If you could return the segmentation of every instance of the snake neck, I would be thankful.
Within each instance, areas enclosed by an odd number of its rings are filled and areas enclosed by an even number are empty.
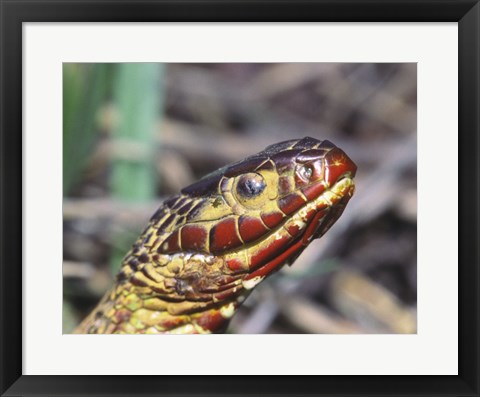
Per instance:
[[[79,333],[109,334],[113,333],[144,334],[173,333],[187,334],[198,333],[219,333],[224,331],[238,306],[246,297],[250,291],[242,286],[243,277],[239,274],[234,274],[226,267],[223,258],[209,255],[182,253],[171,255],[152,255],[148,247],[136,244],[124,259],[122,268],[113,287],[103,298],[97,306],[74,332]],[[141,235],[138,241],[144,241]]]
[[[117,285],[105,295],[100,303],[74,332],[80,334],[201,334],[220,333],[224,332],[238,305],[235,301],[220,305],[213,305],[209,308],[193,312],[171,313],[167,307],[173,303],[157,298],[149,298],[144,300],[141,296],[124,285]]]

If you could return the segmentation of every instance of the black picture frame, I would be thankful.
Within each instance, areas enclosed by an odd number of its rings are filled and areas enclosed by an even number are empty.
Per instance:
[[[37,395],[143,395],[264,395],[414,395],[479,396],[479,233],[479,111],[480,5],[478,0],[394,0],[281,1],[195,0],[100,0],[96,1],[0,0],[1,24],[1,64],[0,205],[0,278],[1,284],[0,391],[2,396]],[[376,22],[458,22],[459,34],[459,318],[459,376],[286,376],[278,377],[256,376],[185,376],[181,378],[172,376],[22,376],[22,22],[150,22],[154,21],[217,22]],[[442,347],[438,346],[440,356]]]

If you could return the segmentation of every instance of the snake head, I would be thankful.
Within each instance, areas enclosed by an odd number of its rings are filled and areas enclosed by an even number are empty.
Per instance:
[[[216,256],[234,254],[250,248],[261,247],[262,241],[275,234],[283,227],[294,239],[305,230],[315,212],[328,210],[338,205],[344,207],[354,190],[353,180],[356,170],[356,166],[343,151],[327,140],[321,141],[309,137],[301,139],[285,141],[268,147],[259,153],[233,164],[221,168],[182,190],[182,195],[167,203],[168,213],[162,215],[167,221],[168,227],[160,228],[160,232],[165,232],[167,236],[159,251],[163,253],[187,252],[208,254]],[[314,232],[309,235],[310,239],[322,235],[327,229],[315,228]],[[240,268],[251,267],[245,263],[245,259],[238,259]],[[330,219],[329,223],[333,225],[334,219]],[[246,251],[244,256],[251,253]]]
[[[106,296],[101,310],[85,323],[90,332],[107,332],[148,333],[170,332],[191,333],[218,332],[225,327],[237,308],[256,285],[285,264],[291,264],[312,240],[319,237],[329,229],[339,217],[353,193],[356,167],[343,151],[330,142],[307,137],[278,143],[244,160],[224,167],[183,190],[180,195],[166,201],[152,217],[149,224],[125,258],[114,289]]]

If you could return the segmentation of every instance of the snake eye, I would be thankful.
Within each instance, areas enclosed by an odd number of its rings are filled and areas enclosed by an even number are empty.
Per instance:
[[[238,181],[236,188],[238,194],[246,198],[252,198],[259,195],[264,191],[265,187],[265,183],[263,177],[258,174],[250,173],[248,174],[242,175]]]
[[[313,168],[309,165],[302,165],[297,168],[297,173],[300,177],[302,179],[305,181],[309,181],[311,178],[313,174]]]

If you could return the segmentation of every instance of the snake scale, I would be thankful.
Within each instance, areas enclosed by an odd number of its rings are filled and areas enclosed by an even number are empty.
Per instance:
[[[75,333],[109,334],[114,333],[139,334],[199,334],[224,332],[232,316],[256,285],[286,264],[291,264],[313,239],[321,237],[337,220],[354,192],[355,165],[344,152],[329,141],[306,137],[270,145],[264,150],[241,161],[221,168],[182,190],[180,194],[165,201],[151,218],[148,225],[125,257],[114,285],[105,295],[97,306],[76,329]]]

